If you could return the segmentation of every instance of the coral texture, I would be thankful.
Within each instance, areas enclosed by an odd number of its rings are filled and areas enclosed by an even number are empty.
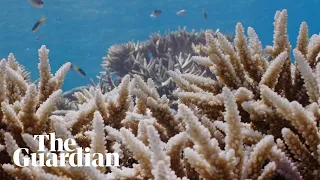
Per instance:
[[[177,100],[171,100],[165,94],[161,95],[156,88],[156,83],[150,78],[146,80],[140,74],[124,75],[120,84],[106,92],[99,86],[94,86],[75,93],[77,108],[67,108],[63,114],[53,114],[61,93],[60,87],[64,76],[70,67],[70,62],[63,65],[55,75],[51,75],[48,60],[48,51],[43,45],[39,51],[40,61],[39,65],[40,77],[38,85],[25,81],[20,70],[12,68],[12,64],[18,63],[11,57],[0,62],[0,69],[1,133],[1,150],[2,179],[132,179],[176,180],[181,179],[197,180],[202,179],[215,180],[228,179],[251,180],[284,179],[297,180],[320,179],[320,98],[320,66],[319,61],[320,35],[313,35],[309,40],[306,22],[301,24],[296,47],[293,51],[295,63],[291,62],[290,52],[292,48],[287,37],[287,10],[276,11],[274,21],[274,37],[273,46],[268,46],[264,50],[253,28],[249,27],[246,36],[241,22],[236,25],[235,39],[231,42],[219,32],[215,35],[210,31],[204,32],[206,43],[198,47],[205,56],[195,56],[191,59],[209,69],[217,78],[213,79],[189,73],[167,70],[168,74],[177,87],[173,93]],[[120,167],[36,167],[30,166],[21,168],[12,164],[12,154],[18,147],[27,147],[34,153],[39,142],[30,135],[55,132],[56,136],[63,139],[72,138],[76,140],[75,147],[90,148],[90,153],[116,152],[120,154]],[[172,108],[169,104],[177,104],[177,108]]]
[[[140,42],[136,43],[130,42],[118,45],[113,45],[108,49],[108,53],[103,59],[102,67],[106,70],[100,73],[103,81],[109,83],[110,81],[107,77],[110,73],[115,74],[120,78],[124,77],[127,74],[139,74],[146,81],[149,77],[155,82],[158,92],[162,95],[171,93],[176,87],[176,85],[170,81],[168,71],[171,70],[177,70],[183,73],[195,74],[207,77],[213,77],[208,68],[199,65],[192,60],[192,56],[204,53],[200,49],[205,43],[205,32],[201,30],[198,34],[195,31],[187,32],[186,28],[175,31],[170,31],[162,36],[160,33],[153,34],[148,41]],[[228,39],[232,41],[232,35],[228,35]],[[211,33],[216,36],[215,32]]]

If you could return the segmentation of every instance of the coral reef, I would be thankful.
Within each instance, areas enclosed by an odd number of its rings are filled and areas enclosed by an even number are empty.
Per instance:
[[[176,56],[182,55],[184,59],[189,55],[195,55],[192,48],[192,44],[196,45],[201,44],[205,44],[205,39],[204,32],[197,33],[193,31],[190,33],[186,31],[186,28],[174,32],[170,32],[162,37],[160,33],[151,35],[149,41],[135,43],[131,42],[119,45],[112,45],[108,50],[107,56],[103,58],[102,67],[106,69],[110,68],[116,71],[118,75],[122,77],[128,74],[133,73],[137,74],[138,73],[148,78],[152,78],[152,74],[148,75],[148,73],[153,73],[152,71],[154,70],[152,66],[158,65],[163,66],[166,70],[169,63],[174,64],[178,62]],[[153,63],[149,63],[152,59]],[[160,60],[162,62],[160,65]]]
[[[306,22],[301,24],[296,47],[293,51],[295,63],[291,63],[290,53],[292,48],[287,37],[287,10],[276,11],[274,21],[274,37],[273,46],[268,46],[264,50],[253,28],[248,28],[248,40],[245,35],[243,26],[238,22],[233,43],[220,33],[214,34],[210,31],[204,32],[205,43],[198,47],[205,56],[193,56],[192,60],[208,69],[215,75],[216,79],[195,74],[168,69],[167,74],[176,86],[173,94],[178,100],[169,99],[166,94],[160,94],[157,89],[157,83],[150,78],[146,80],[139,74],[126,75],[121,79],[121,83],[106,91],[99,85],[89,87],[75,93],[78,107],[61,114],[52,114],[61,95],[59,88],[62,84],[64,75],[70,67],[69,62],[62,66],[54,76],[50,74],[50,67],[48,61],[48,51],[43,45],[39,51],[40,61],[39,65],[40,77],[38,85],[24,80],[20,72],[12,68],[11,62],[18,63],[11,57],[0,62],[0,97],[2,113],[1,118],[1,150],[2,179],[99,179],[148,179],[163,180],[188,179],[192,180],[205,179],[213,180],[230,179],[251,179],[255,180],[280,179],[292,179],[297,180],[320,179],[320,113],[319,108],[320,98],[320,66],[319,61],[320,35],[313,35],[309,40]],[[20,147],[27,147],[33,152],[37,152],[38,141],[33,139],[31,135],[52,132],[62,139],[72,138],[76,140],[75,147],[89,148],[93,158],[95,153],[116,152],[120,154],[120,167],[36,167],[30,166],[22,168],[12,164],[12,153]],[[171,108],[172,103],[177,104],[177,108]]]
[[[112,45],[108,50],[107,56],[103,58],[102,67],[106,70],[100,73],[104,76],[111,71],[121,78],[128,74],[138,74],[146,80],[150,78],[156,83],[157,89],[161,95],[172,93],[172,92],[176,87],[174,83],[171,83],[167,71],[172,70],[178,70],[182,73],[189,73],[208,77],[212,77],[212,75],[207,68],[200,66],[193,61],[191,57],[200,53],[199,47],[205,44],[205,34],[203,30],[197,33],[195,31],[187,32],[186,28],[172,32],[170,31],[162,36],[158,33],[151,35],[149,41],[135,43],[131,42],[119,45]],[[228,35],[228,40],[232,40],[232,35]],[[216,36],[215,32],[211,33]]]
[[[60,88],[63,82],[65,74],[69,71],[71,63],[64,64],[53,76],[50,72],[50,67],[48,57],[49,50],[43,45],[39,51],[39,56],[40,62],[38,66],[39,67],[40,75],[38,86],[36,84],[29,82],[28,73],[24,71],[23,66],[19,65],[12,53],[8,55],[8,60],[2,59],[0,63],[0,70],[1,68],[0,77],[1,85],[0,89],[1,103],[1,126],[0,133],[1,135],[0,144],[6,144],[7,151],[3,151],[4,149],[0,152],[2,168],[4,162],[11,162],[10,159],[11,154],[9,145],[6,140],[14,138],[17,145],[24,147],[27,146],[23,139],[23,134],[28,134],[32,135],[52,132],[52,125],[49,117],[56,107],[55,104],[62,92]]]

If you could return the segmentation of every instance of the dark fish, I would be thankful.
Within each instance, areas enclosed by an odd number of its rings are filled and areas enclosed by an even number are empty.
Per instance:
[[[29,0],[29,2],[32,6],[40,8],[44,7],[43,6],[43,1],[41,0]]]
[[[47,18],[43,17],[35,23],[32,29],[32,32],[35,32],[46,19]]]
[[[159,16],[162,12],[161,10],[154,10],[153,13],[150,14],[151,17],[155,18]]]
[[[73,69],[77,71],[78,73],[84,77],[86,77],[86,74],[85,73],[82,69],[75,65],[71,65],[71,69]]]
[[[207,15],[205,11],[204,10],[203,8],[203,15],[205,20],[207,20]]]

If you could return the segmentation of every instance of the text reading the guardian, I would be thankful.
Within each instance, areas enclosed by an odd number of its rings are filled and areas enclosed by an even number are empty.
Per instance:
[[[39,144],[38,151],[31,154],[29,148],[22,148],[18,149],[14,152],[13,157],[14,164],[21,167],[30,166],[40,167],[44,166],[49,167],[65,167],[67,163],[72,167],[87,167],[91,166],[96,167],[102,167],[119,166],[119,153],[91,153],[88,147],[84,149],[76,146],[76,141],[73,139],[67,139],[64,141],[60,138],[56,138],[55,133],[51,133],[48,135],[34,135],[34,140],[38,140]],[[50,150],[45,149],[45,138],[49,139],[50,145]]]

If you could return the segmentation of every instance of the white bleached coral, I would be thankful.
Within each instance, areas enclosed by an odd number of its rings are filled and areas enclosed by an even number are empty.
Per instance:
[[[210,31],[205,32],[207,44],[200,48],[210,57],[194,57],[190,59],[209,68],[218,76],[216,80],[200,76],[182,73],[178,71],[168,71],[168,74],[177,87],[173,94],[178,100],[173,100],[157,91],[155,82],[150,79],[145,82],[139,75],[125,76],[119,86],[105,93],[98,87],[91,87],[76,94],[79,110],[69,111],[64,115],[52,115],[56,102],[61,93],[60,86],[69,65],[65,63],[55,75],[51,75],[47,57],[48,51],[44,46],[39,50],[40,58],[40,82],[38,86],[24,80],[22,75],[5,60],[0,61],[0,69],[6,70],[0,74],[0,97],[3,121],[1,121],[1,148],[0,155],[8,159],[1,159],[2,168],[6,173],[6,177],[11,175],[18,179],[158,179],[218,180],[223,179],[262,179],[320,179],[320,154],[320,119],[319,80],[320,68],[317,57],[320,51],[319,35],[314,35],[308,40],[308,27],[305,22],[301,24],[297,46],[294,51],[295,65],[290,60],[291,47],[287,34],[287,10],[276,12],[274,26],[274,45],[266,47],[272,61],[267,61],[260,41],[253,28],[248,28],[248,40],[241,24],[237,23],[235,41],[230,43],[220,32],[214,37]],[[91,153],[100,152],[120,152],[120,167],[103,168],[87,167],[83,168],[59,167],[18,167],[12,164],[12,154],[15,149],[24,146],[29,147],[33,152],[38,143],[30,138],[32,134],[53,132],[62,139],[72,138],[76,140],[75,147],[91,147]],[[11,86],[16,82],[17,86]]]

